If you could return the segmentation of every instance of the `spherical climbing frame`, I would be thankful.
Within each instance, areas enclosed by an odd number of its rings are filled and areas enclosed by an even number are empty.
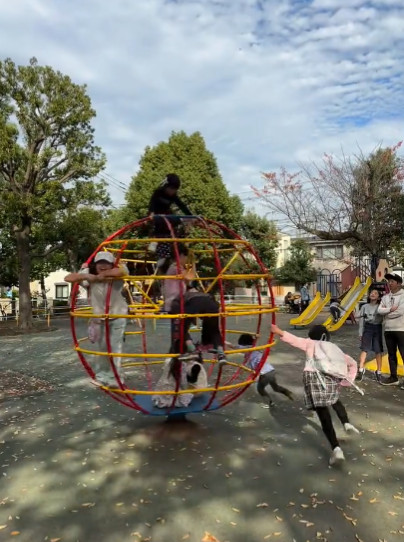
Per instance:
[[[225,226],[215,221],[199,217],[161,216],[170,232],[170,237],[146,237],[145,233],[153,226],[153,218],[149,217],[128,224],[102,242],[86,263],[91,263],[96,253],[103,249],[115,254],[117,264],[123,263],[135,269],[135,273],[123,278],[134,295],[130,294],[129,314],[109,314],[112,283],[108,287],[104,314],[94,314],[90,308],[78,306],[79,284],[73,286],[71,298],[71,327],[75,350],[91,379],[95,377],[91,364],[91,357],[100,356],[107,357],[116,380],[116,387],[101,386],[102,390],[123,405],[147,415],[183,416],[188,413],[198,413],[211,411],[224,407],[239,398],[258,376],[274,343],[269,324],[275,322],[275,308],[269,273],[250,243]],[[226,366],[220,366],[215,359],[204,359],[211,384],[205,389],[179,389],[179,384],[174,391],[160,391],[155,388],[157,369],[161,369],[166,357],[175,357],[179,354],[167,355],[170,345],[168,337],[164,352],[152,352],[150,337],[157,335],[157,328],[163,323],[169,324],[172,319],[201,318],[209,316],[219,316],[223,341],[242,333],[248,333],[254,336],[253,346],[248,348],[232,348],[224,350],[228,360]],[[178,244],[185,244],[189,250],[191,263],[202,264],[209,259],[214,271],[203,276],[195,275],[203,292],[216,294],[221,311],[216,314],[183,314],[184,300],[180,295],[180,314],[175,315],[162,313],[161,302],[153,298],[151,291],[156,284],[171,280],[181,280]],[[124,337],[140,336],[141,347],[129,348],[122,354],[112,353],[109,332],[109,320],[120,317],[139,324],[140,329],[132,331],[127,329]],[[177,266],[177,275],[156,275],[155,259],[147,250],[151,243],[170,243]],[[105,352],[96,351],[78,322],[88,321],[92,318],[104,319],[105,325]],[[226,290],[231,282],[252,282],[257,303],[237,302],[229,301]],[[153,406],[152,396],[159,394],[172,395],[172,405],[166,409]],[[253,370],[246,366],[244,353],[262,351],[260,364]],[[235,322],[237,328],[240,318],[255,319],[255,329],[251,330],[227,328],[228,322]],[[122,382],[114,360],[121,357],[123,369],[136,372],[135,377]],[[192,228],[188,227],[184,237],[180,237],[171,223],[180,219],[186,224],[192,223]],[[188,407],[176,406],[177,398],[184,393],[194,393],[194,398]],[[261,292],[263,285],[267,290],[267,303]],[[144,368],[144,376],[139,375],[139,368]],[[231,361],[233,356],[237,356],[237,361]],[[138,275],[139,266],[144,269]],[[269,320],[263,321],[268,314]],[[134,352],[129,349],[142,350]]]

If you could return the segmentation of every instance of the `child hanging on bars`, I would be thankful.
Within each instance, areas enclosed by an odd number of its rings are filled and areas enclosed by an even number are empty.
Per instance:
[[[266,389],[269,385],[275,392],[283,394],[291,400],[294,399],[293,394],[290,390],[278,384],[275,375],[275,368],[267,361],[266,361],[261,369],[257,384],[257,390],[261,397],[267,398],[269,408],[275,405]],[[245,365],[253,370],[256,370],[260,363],[262,358],[262,352],[260,351],[245,352]],[[254,343],[254,337],[250,334],[241,334],[238,340],[238,347],[242,349],[251,348]]]
[[[178,192],[182,182],[177,174],[169,173],[159,186],[153,193],[150,200],[148,214],[153,217],[154,229],[154,236],[157,238],[171,238],[171,233],[168,221],[174,230],[175,236],[179,235],[178,228],[182,221],[180,217],[172,217],[166,218],[161,215],[172,215],[173,211],[172,209],[174,205],[180,209],[184,214],[188,216],[192,215],[191,211],[178,195]],[[168,242],[154,242],[149,244],[149,250],[156,253],[157,259],[157,270],[161,269],[165,272],[168,261],[172,255],[172,243]]]
[[[200,353],[195,352],[190,354],[184,354],[178,357],[168,358],[165,361],[162,374],[156,385],[156,391],[168,391],[189,390],[189,393],[178,394],[175,400],[175,407],[187,407],[194,397],[192,390],[202,389],[207,388],[208,384],[206,371],[203,366],[203,361]],[[152,401],[153,405],[159,408],[168,408],[173,404],[174,396],[171,394],[157,394],[152,396]]]
[[[96,254],[92,264],[83,266],[79,273],[69,273],[64,280],[71,283],[80,283],[87,288],[94,315],[112,314],[113,318],[108,318],[108,323],[104,317],[96,317],[91,319],[88,330],[90,341],[96,344],[99,352],[109,351],[115,354],[122,354],[127,319],[123,316],[128,314],[128,305],[122,294],[124,284],[122,277],[129,274],[127,267],[122,264],[117,265],[114,255],[107,251],[101,251]],[[92,366],[95,373],[95,379],[101,384],[112,387],[117,387],[115,374],[108,356],[92,355],[94,361]],[[121,382],[123,383],[123,376],[121,368],[121,356],[114,356],[114,362],[115,368]]]
[[[331,446],[332,453],[328,463],[332,465],[343,462],[345,458],[336,435],[331,416],[329,405],[334,409],[346,432],[360,433],[350,422],[346,410],[339,397],[341,386],[353,386],[363,393],[354,383],[357,370],[357,364],[351,357],[345,354],[335,345],[329,342],[330,334],[324,325],[314,325],[309,331],[309,339],[300,338],[283,330],[273,324],[271,328],[274,334],[278,335],[285,342],[306,352],[306,362],[303,372],[304,400],[307,409],[314,410],[319,418],[323,431]]]
[[[217,358],[220,365],[225,364],[227,360],[224,351],[224,344],[221,332],[219,326],[219,320],[220,306],[211,295],[198,290],[195,280],[189,284],[187,291],[186,291],[181,300],[181,296],[177,297],[171,304],[171,314],[203,315],[205,314],[210,316],[200,316],[202,323],[201,342],[203,346],[211,345],[217,354]],[[177,353],[190,352],[195,351],[195,346],[189,333],[189,329],[195,319],[193,316],[183,319],[175,319],[175,324],[172,330],[172,351]]]

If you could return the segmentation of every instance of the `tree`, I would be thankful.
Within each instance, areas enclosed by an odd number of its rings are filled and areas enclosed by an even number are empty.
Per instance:
[[[386,257],[388,251],[403,238],[404,226],[402,218],[404,209],[404,192],[402,184],[404,177],[404,162],[396,155],[401,143],[392,148],[378,148],[367,157],[362,152],[351,158],[344,156],[339,161],[326,154],[321,164],[304,167],[301,173],[291,174],[282,169],[279,175],[275,173],[264,173],[265,184],[263,188],[253,188],[255,195],[260,199],[273,211],[284,216],[297,228],[322,239],[343,241],[354,249],[357,255],[372,257],[372,273],[375,273],[379,258]]]
[[[246,240],[250,241],[265,266],[269,269],[273,269],[276,265],[277,256],[276,252],[276,248],[278,245],[278,236],[275,223],[249,210],[243,216],[241,230]]]
[[[73,83],[69,77],[55,71],[51,67],[38,65],[36,59],[31,59],[29,66],[17,66],[8,58],[0,64],[0,215],[5,221],[1,224],[8,227],[15,241],[18,264],[18,276],[20,307],[20,326],[25,329],[31,327],[32,321],[30,290],[30,280],[32,261],[32,232],[36,225],[45,224],[63,207],[63,197],[66,192],[90,181],[104,166],[104,156],[95,144],[91,122],[95,114],[85,87]]]
[[[184,131],[172,133],[167,142],[160,142],[154,147],[146,147],[145,151],[139,162],[140,168],[137,174],[133,177],[126,196],[127,205],[124,214],[126,221],[130,221],[147,216],[149,200],[152,193],[168,173],[173,172],[178,174],[183,182],[181,189],[181,197],[189,206],[194,214],[222,222],[228,226],[237,230],[240,226],[243,209],[243,205],[238,197],[230,195],[221,178],[214,155],[207,148],[203,138],[199,132],[188,135]]]
[[[290,253],[290,256],[282,267],[276,273],[276,279],[282,284],[295,284],[298,289],[304,284],[316,281],[317,273],[312,265],[313,257],[310,247],[306,241],[302,239],[299,239],[292,242],[289,249]]]

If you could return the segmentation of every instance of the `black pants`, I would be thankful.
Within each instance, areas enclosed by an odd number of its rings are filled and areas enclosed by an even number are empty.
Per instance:
[[[404,360],[404,331],[386,331],[384,335],[388,354],[388,358],[391,376],[397,379],[397,349],[398,349],[403,360]]]
[[[335,306],[331,307],[330,308],[330,312],[334,320],[334,321],[338,321],[341,317],[342,313],[341,309],[338,307],[333,307]]]
[[[276,380],[275,371],[273,371],[260,375],[257,385],[257,390],[259,394],[263,397],[271,398],[266,389],[269,384],[275,392],[283,394],[289,397],[291,393],[288,389],[279,385]]]
[[[332,421],[330,410],[326,405],[322,407],[317,407],[313,410],[315,410],[320,420],[323,431],[330,444],[332,449],[333,449],[339,446],[339,444]],[[342,424],[349,423],[348,415],[344,406],[339,399],[332,407],[335,411],[338,417]]]
[[[301,313],[309,306],[310,302],[310,300],[305,300],[303,301],[302,299],[300,306],[300,311]]]

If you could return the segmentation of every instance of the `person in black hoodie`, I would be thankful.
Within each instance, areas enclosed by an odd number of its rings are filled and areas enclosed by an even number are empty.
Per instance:
[[[177,229],[181,222],[181,217],[165,217],[161,215],[172,215],[173,211],[171,207],[175,206],[187,216],[193,215],[186,204],[182,201],[178,195],[178,191],[181,185],[181,181],[178,175],[174,173],[169,173],[159,186],[153,193],[150,200],[148,214],[153,217],[154,227],[154,234],[156,238],[167,238],[171,237],[170,223],[173,228],[176,236],[178,235]],[[159,242],[149,244],[149,250],[156,253],[157,259],[157,269],[163,268],[167,261],[172,255],[172,243]]]

